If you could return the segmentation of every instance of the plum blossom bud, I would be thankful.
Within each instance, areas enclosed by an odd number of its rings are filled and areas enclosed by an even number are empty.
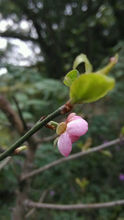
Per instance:
[[[74,113],[70,113],[65,122],[60,123],[57,128],[57,134],[59,134],[60,135],[58,139],[58,148],[61,154],[65,156],[66,158],[69,155],[72,149],[72,143],[78,140],[80,136],[84,135],[88,130],[88,125],[87,121],[82,118],[83,117],[78,116]]]

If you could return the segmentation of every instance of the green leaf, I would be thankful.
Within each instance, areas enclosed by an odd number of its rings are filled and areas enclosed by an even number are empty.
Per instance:
[[[89,181],[85,178],[81,179],[77,178],[75,180],[78,185],[83,189],[85,189],[89,183]]]
[[[120,134],[124,136],[124,126],[122,126]]]
[[[88,103],[93,102],[101,98],[107,94],[114,86],[115,84],[115,80],[112,78],[101,74],[93,73],[89,73],[87,74],[83,74],[78,77],[72,84],[70,88],[70,97],[73,103]]]
[[[79,74],[78,70],[74,69],[76,70],[73,70],[67,73],[65,77],[64,78],[64,83],[65,85],[70,87],[73,82],[79,75]]]
[[[96,73],[104,74],[107,75],[115,65],[118,61],[118,54],[114,55],[116,56],[110,58],[110,62],[103,68],[97,71]]]
[[[112,153],[110,151],[106,150],[102,150],[101,153],[106,156],[111,157],[112,157]]]
[[[83,61],[85,65],[85,72],[88,73],[92,72],[92,66],[90,62],[85,54],[81,54],[77,56],[74,61],[73,65],[73,69],[76,69],[78,65],[82,63]]]

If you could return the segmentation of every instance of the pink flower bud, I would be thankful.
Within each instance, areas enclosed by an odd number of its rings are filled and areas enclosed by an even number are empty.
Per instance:
[[[60,135],[58,139],[58,148],[61,154],[67,157],[70,153],[72,149],[72,143],[78,140],[80,136],[84,135],[88,130],[88,125],[87,121],[85,121],[82,117],[78,116],[74,113],[71,113],[67,118],[65,124],[66,122],[66,126],[64,126],[63,132],[60,132]]]

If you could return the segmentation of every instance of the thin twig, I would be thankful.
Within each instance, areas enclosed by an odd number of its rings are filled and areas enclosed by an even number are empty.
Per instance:
[[[20,134],[24,133],[23,132],[23,126],[22,121],[21,121],[19,116],[18,115],[12,108],[10,104],[6,98],[4,96],[0,95],[0,108],[6,116],[13,127],[15,127]],[[8,154],[7,156],[9,156]]]
[[[10,161],[12,157],[8,156],[10,157],[5,158],[0,164],[0,170],[2,170]]]
[[[40,209],[44,209],[61,210],[65,210],[67,211],[72,210],[70,211],[74,210],[91,209],[108,208],[116,206],[119,206],[124,205],[124,200],[120,200],[108,202],[102,203],[86,204],[82,204],[66,205],[68,204],[64,205],[60,204],[61,205],[52,204],[42,203],[34,202],[29,200],[25,200],[24,204],[29,207],[32,207]]]
[[[34,215],[34,214],[36,210],[37,209],[33,207],[26,215],[25,217],[26,219],[33,215]],[[49,190],[45,190],[45,192],[44,190],[39,200],[39,201],[41,204],[44,200],[48,191]]]
[[[29,129],[28,128],[27,125],[25,121],[21,110],[17,99],[15,98],[17,97],[12,96],[14,97],[12,97],[14,101],[18,111],[18,113],[23,125],[23,127],[25,131]]]
[[[40,168],[34,170],[27,174],[23,176],[22,175],[22,180],[24,180],[30,177],[32,177],[38,174],[43,172],[44,171],[49,169],[57,165],[65,162],[71,160],[76,159],[78,158],[94,152],[101,151],[103,149],[107,148],[111,146],[119,143],[123,141],[124,141],[124,137],[123,139],[118,138],[118,139],[113,140],[107,143],[102,144],[98,146],[94,147],[93,148],[86,151],[80,152],[72,155],[66,158],[62,158],[46,165]]]
[[[37,144],[39,144],[45,142],[49,142],[55,139],[55,137],[56,139],[58,135],[56,134],[54,134],[54,135],[46,137],[40,138],[42,139],[38,138],[37,139]]]

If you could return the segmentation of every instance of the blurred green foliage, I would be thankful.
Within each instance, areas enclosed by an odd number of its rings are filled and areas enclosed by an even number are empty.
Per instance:
[[[69,99],[68,90],[59,80],[54,78],[63,78],[67,71],[71,70],[73,58],[82,52],[86,54],[96,67],[100,65],[103,66],[107,63],[109,54],[112,55],[119,52],[119,61],[110,74],[116,78],[116,86],[106,97],[94,103],[77,106],[76,112],[85,116],[89,124],[89,130],[86,136],[82,137],[78,142],[73,145],[73,154],[85,148],[87,140],[92,140],[87,147],[92,147],[118,137],[124,124],[124,64],[123,60],[124,54],[124,44],[123,37],[124,31],[123,12],[124,7],[122,0],[99,1],[95,0],[83,1],[77,0],[52,1],[46,0],[22,1],[23,10],[19,5],[20,0],[15,1],[1,0],[0,3],[3,18],[12,17],[17,26],[22,19],[31,20],[30,16],[24,9],[28,8],[38,16],[34,16],[41,25],[41,32],[44,37],[44,47],[38,36],[38,44],[41,49],[41,53],[45,58],[43,62],[39,63],[32,67],[25,67],[13,66],[4,61],[4,66],[9,70],[7,74],[0,76],[0,93],[6,96],[13,108],[17,111],[13,96],[17,99],[24,118],[27,124],[31,126],[42,116],[51,112]],[[44,202],[49,203],[58,203],[69,204],[80,203],[105,202],[124,198],[124,182],[119,180],[119,174],[124,172],[124,143],[111,147],[111,155],[105,152],[97,152],[77,160],[70,161],[57,166],[33,178],[32,187],[29,197],[35,201],[38,201],[43,191],[47,189],[47,193]],[[20,166],[25,159],[20,156],[16,156],[4,169],[0,171],[0,220],[10,219],[13,208],[15,204],[15,192],[18,186],[17,178],[20,173]],[[124,219],[124,212],[123,207],[114,207],[114,208],[94,210],[73,211],[69,212],[61,211],[38,210],[31,219],[44,220],[48,219],[55,220],[76,220],[120,220]],[[36,169],[61,157],[57,149],[54,149],[53,142],[40,144],[39,148],[36,154],[35,165]],[[18,136],[16,132],[8,122],[4,114],[0,111],[0,145],[6,149]],[[38,132],[39,138],[54,134],[44,127],[43,130]],[[31,36],[31,31],[24,33],[19,28],[17,33],[23,34],[28,37]],[[89,184],[83,185],[83,190],[78,183],[84,180]],[[50,28],[54,26],[58,28],[52,28],[52,33]],[[79,65],[82,70],[85,67]],[[4,56],[1,51],[0,56]],[[0,65],[3,66],[3,60]],[[80,180],[77,183],[76,179]]]
[[[124,182],[119,180],[119,174],[124,172],[123,163],[124,153],[123,144],[121,144],[111,148],[111,156],[104,152],[98,152],[80,159],[68,162],[51,169],[37,176],[33,180],[30,196],[33,200],[38,201],[41,193],[47,188],[48,192],[44,202],[53,203],[60,203],[67,204],[80,203],[105,202],[113,200],[122,199],[124,198],[123,188]],[[12,98],[13,96],[17,99],[25,120],[28,123],[33,123],[39,119],[39,117],[50,112],[68,99],[68,92],[63,84],[56,80],[45,78],[38,72],[34,69],[26,69],[7,65],[8,74],[1,76],[0,87],[1,93],[7,96],[15,110],[17,109]],[[123,126],[123,114],[124,98],[123,100],[124,89],[123,85],[124,79],[124,75],[123,70],[124,66],[122,58],[124,53],[124,49],[121,49],[119,61],[112,73],[117,81],[115,89],[103,99],[98,102],[90,104],[77,106],[77,112],[85,114],[89,123],[89,131],[87,135],[74,144],[73,149],[73,153],[80,151],[83,147],[88,138],[92,139],[89,146],[89,148],[118,137],[122,126]],[[15,174],[18,175],[20,171],[20,164],[24,159],[20,157],[16,157],[13,162],[2,170],[0,174],[0,194],[4,195],[4,199],[1,199],[2,208],[0,214],[4,219],[9,219],[10,212],[6,212],[7,207],[12,207],[16,198],[14,194],[17,184]],[[93,219],[91,218],[104,220],[107,219],[113,220],[124,216],[123,207],[116,207],[111,209],[91,210],[90,212],[86,211],[59,212],[55,211],[40,210],[35,213],[35,219],[45,219],[50,217],[52,219]],[[39,148],[36,154],[35,167],[38,168],[61,157],[57,149],[54,149],[52,141],[50,144],[43,143]],[[8,121],[2,113],[0,113],[1,129],[0,133],[1,137],[1,143],[8,143],[12,142],[13,136],[17,136],[8,124],[9,135],[6,134],[4,130],[7,126]],[[83,180],[87,180],[88,184],[82,189],[75,179]],[[43,131],[39,133],[39,137],[53,134],[53,132],[48,133],[47,129],[43,129]],[[9,200],[8,195],[11,194],[11,203]],[[123,41],[119,43],[123,46]],[[113,52],[117,49],[114,47]],[[10,188],[10,183],[12,187]]]

